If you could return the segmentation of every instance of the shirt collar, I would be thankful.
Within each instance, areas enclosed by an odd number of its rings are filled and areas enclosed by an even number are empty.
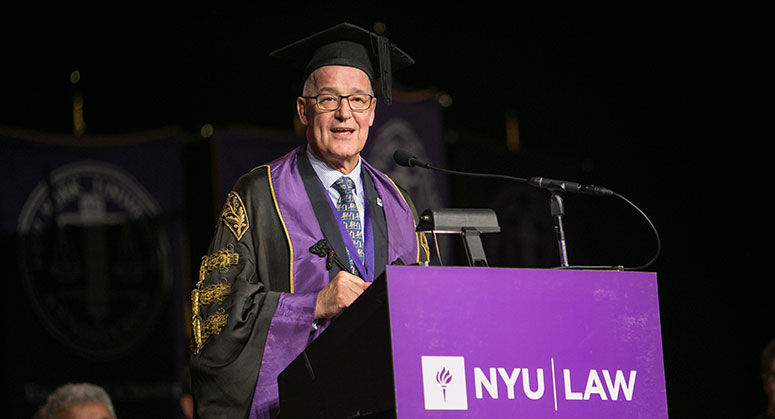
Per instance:
[[[354,193],[359,196],[362,190],[361,166],[362,168],[360,155],[356,166],[349,174],[345,175],[339,171],[334,169],[312,152],[309,147],[306,147],[306,153],[316,174],[323,184],[327,189],[331,188],[334,183],[342,176],[346,176],[353,180],[355,187]]]

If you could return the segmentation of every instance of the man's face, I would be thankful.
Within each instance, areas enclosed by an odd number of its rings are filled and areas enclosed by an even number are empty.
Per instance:
[[[306,135],[308,143],[314,153],[334,168],[348,174],[358,162],[358,156],[367,141],[369,128],[374,120],[374,99],[368,109],[361,111],[353,111],[348,100],[342,99],[338,110],[326,111],[317,108],[315,100],[298,97],[297,102],[297,110],[302,124],[306,125]],[[316,70],[311,74],[305,87],[304,96],[314,96],[325,93],[339,95],[348,95],[360,93],[372,94],[371,83],[366,73],[353,67],[343,66],[325,66]]]

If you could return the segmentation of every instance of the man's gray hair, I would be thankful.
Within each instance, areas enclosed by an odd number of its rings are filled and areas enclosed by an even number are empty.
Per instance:
[[[58,388],[52,394],[48,396],[46,404],[38,413],[34,418],[49,419],[55,419],[59,413],[73,406],[86,403],[101,403],[106,407],[112,418],[116,418],[115,411],[108,393],[102,388],[96,385],[87,383],[68,383]]]

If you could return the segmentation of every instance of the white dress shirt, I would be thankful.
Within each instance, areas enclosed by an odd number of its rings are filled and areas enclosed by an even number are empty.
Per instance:
[[[312,167],[318,177],[326,189],[335,207],[341,194],[338,189],[334,187],[334,183],[342,176],[348,176],[354,183],[354,199],[359,213],[362,237],[366,236],[363,230],[364,225],[364,206],[365,196],[361,172],[361,160],[359,155],[358,164],[349,174],[345,175],[341,172],[334,169],[318,157],[307,147],[306,152]]]

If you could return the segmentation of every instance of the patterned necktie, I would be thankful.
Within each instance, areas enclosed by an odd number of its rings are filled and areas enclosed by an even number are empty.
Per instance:
[[[364,259],[363,239],[360,216],[354,198],[354,184],[353,180],[343,175],[334,183],[334,187],[339,191],[340,196],[337,202],[337,208],[343,222],[344,226],[352,241],[361,261]],[[348,257],[350,264],[351,273],[358,275],[351,257],[348,251]]]

